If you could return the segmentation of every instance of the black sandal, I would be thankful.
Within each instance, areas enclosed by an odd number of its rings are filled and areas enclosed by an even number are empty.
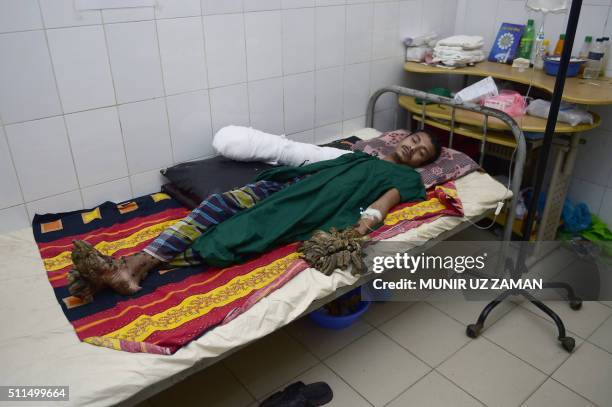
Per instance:
[[[260,407],[316,407],[324,405],[330,402],[333,398],[333,394],[332,390],[328,384],[323,382],[318,382],[307,385],[300,381],[288,386],[283,390],[276,393],[269,397],[260,404]]]

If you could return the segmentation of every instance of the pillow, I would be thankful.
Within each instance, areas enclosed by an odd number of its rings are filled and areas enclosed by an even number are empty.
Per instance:
[[[341,149],[349,151],[351,151],[356,143],[360,142],[362,140],[358,137],[354,136],[349,136],[349,137],[342,139],[332,141],[326,144],[320,145],[323,147],[329,147]]]
[[[167,183],[161,186],[161,191],[169,195],[174,199],[178,201],[181,205],[191,210],[195,209],[201,203],[202,199],[192,194],[183,191],[171,183]]]
[[[262,171],[274,166],[258,162],[240,162],[231,160],[221,156],[217,156],[212,158],[179,164],[160,171],[175,187],[188,194],[197,197],[200,202],[211,194],[220,193],[242,186],[250,182]]]
[[[432,186],[442,184],[448,181],[457,179],[474,171],[481,167],[467,155],[459,151],[444,147],[442,147],[440,157],[434,162],[422,167],[416,169],[421,175],[425,188],[429,188]]]
[[[378,137],[368,140],[362,140],[355,143],[351,149],[354,151],[361,151],[377,157],[384,157],[391,153],[399,143],[411,134],[411,132],[404,130],[394,130],[396,131],[387,132],[382,134]]]
[[[456,150],[442,147],[440,157],[434,162],[423,167],[417,168],[421,175],[424,184],[426,188],[436,185],[442,184],[468,174],[479,168],[478,164],[465,154]],[[391,132],[383,133],[379,137],[369,140],[363,140],[353,144],[352,151],[361,151],[379,157],[383,157],[391,153],[399,143],[412,133],[406,130],[396,130]]]
[[[182,204],[191,209],[197,206],[203,200],[213,193],[221,193],[246,184],[253,181],[260,171],[273,167],[271,165],[259,162],[245,162],[235,161],[221,156],[217,156],[212,158],[179,164],[160,171],[171,182],[164,185],[163,190]],[[336,140],[324,145],[328,147],[350,150],[352,145],[360,140],[358,137],[352,136],[347,138]]]

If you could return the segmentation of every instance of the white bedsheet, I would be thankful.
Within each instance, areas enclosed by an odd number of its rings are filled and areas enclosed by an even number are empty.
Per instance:
[[[313,269],[304,270],[284,286],[259,302],[249,310],[226,325],[218,327],[169,356],[121,352],[80,342],[58,305],[47,280],[30,228],[0,236],[0,296],[2,303],[0,310],[0,385],[70,385],[70,405],[104,406],[117,403],[196,364],[203,359],[217,356],[231,349],[262,337],[297,318],[314,300],[332,293],[336,288],[354,283],[356,278],[347,273],[337,272],[328,277]],[[466,218],[474,218],[495,206],[507,193],[505,187],[486,174],[472,173],[456,181],[458,195],[463,202]],[[451,230],[465,219],[455,217],[444,217],[392,239],[406,242],[406,251],[412,247],[410,241],[434,238],[444,231]],[[357,134],[363,138],[378,134],[370,130]],[[19,402],[24,406],[31,403]],[[66,402],[56,404],[66,406]]]

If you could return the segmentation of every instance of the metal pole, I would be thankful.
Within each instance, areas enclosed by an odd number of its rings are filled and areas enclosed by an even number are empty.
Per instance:
[[[539,197],[543,188],[544,178],[551,149],[556,124],[561,102],[569,63],[574,41],[582,3],[582,0],[573,0],[571,5],[566,32],[566,36],[559,69],[557,74],[548,117],[543,144],[539,154],[538,166],[534,191],[529,208],[528,217],[523,229],[523,240],[529,241],[538,205]],[[518,260],[518,266],[523,267],[526,254],[524,250],[521,250]]]
[[[487,138],[488,126],[488,115],[485,114],[483,125],[483,137],[481,141],[480,151],[479,164],[482,168],[483,164],[485,155]]]

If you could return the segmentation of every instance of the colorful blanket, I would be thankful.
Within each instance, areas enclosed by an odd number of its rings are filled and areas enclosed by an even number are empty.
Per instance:
[[[260,299],[280,287],[309,266],[298,257],[296,243],[280,247],[243,264],[221,269],[209,267],[194,267],[151,272],[141,284],[142,290],[132,296],[123,296],[108,290],[99,292],[92,303],[83,303],[68,293],[66,275],[72,266],[70,255],[73,240],[84,239],[105,254],[116,256],[127,255],[141,250],[164,229],[185,216],[189,212],[166,194],[158,193],[119,204],[107,202],[92,210],[36,216],[33,222],[34,233],[49,280],[58,301],[81,341],[118,350],[162,354],[171,354],[192,340],[196,339],[215,326],[228,322],[247,310]],[[377,240],[385,239],[445,215],[462,216],[462,209],[453,184],[449,183],[428,192],[427,201],[399,205],[388,215],[384,225],[371,235]]]

